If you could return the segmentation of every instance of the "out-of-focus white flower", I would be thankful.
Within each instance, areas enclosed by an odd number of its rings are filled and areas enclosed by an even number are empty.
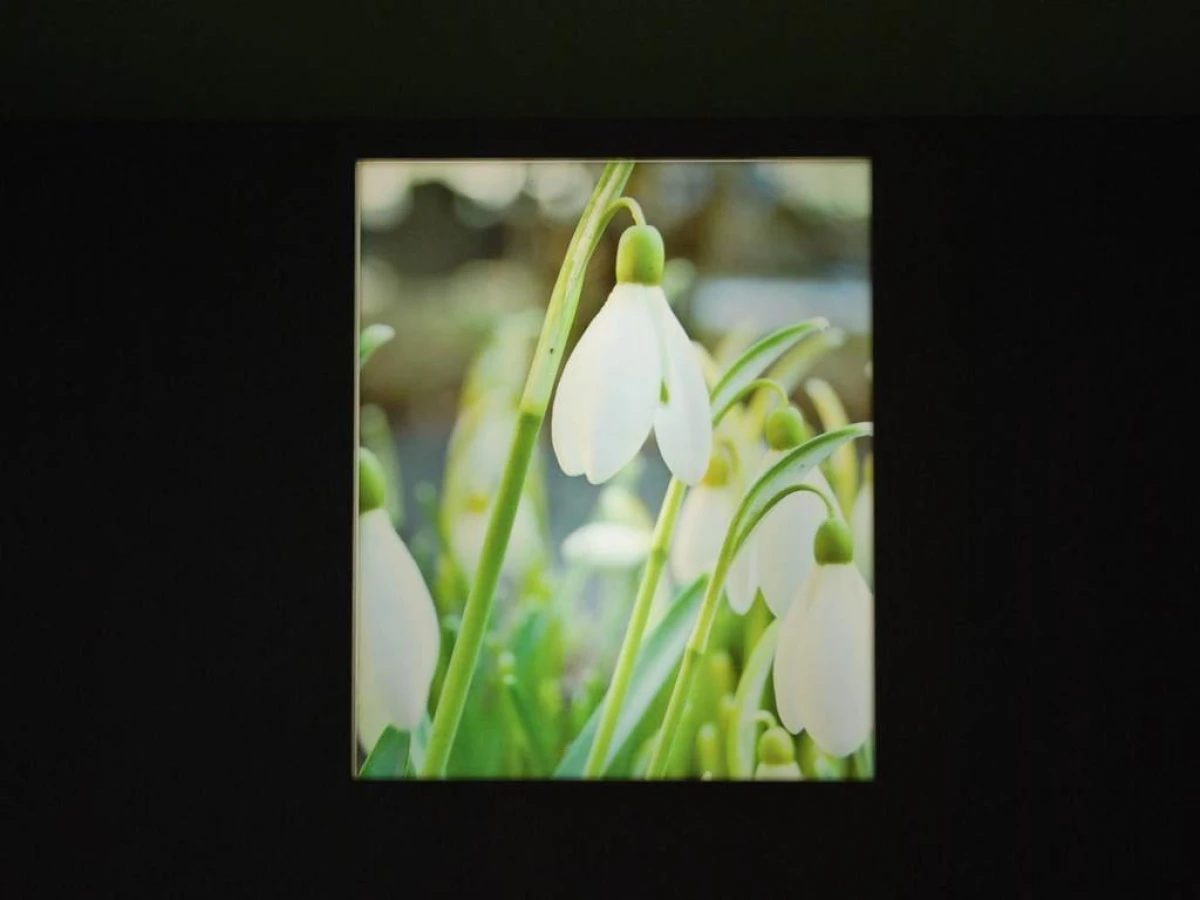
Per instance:
[[[495,505],[495,498],[477,494],[469,497],[463,509],[453,516],[449,534],[452,551],[468,582],[473,582],[481,556],[487,530]],[[528,500],[523,497],[519,504],[501,570],[504,575],[518,576],[541,557],[541,537],[539,524]]]
[[[481,397],[475,405],[467,407],[460,416],[450,439],[442,515],[452,554],[469,582],[474,580],[516,425],[516,410],[502,395]],[[536,461],[527,476],[503,561],[502,574],[518,578],[545,555],[543,533],[536,506],[541,474]]]
[[[635,567],[645,560],[651,541],[651,532],[629,525],[612,522],[594,522],[585,525],[571,533],[563,542],[562,553],[567,562],[601,570],[623,570]]]
[[[395,531],[383,503],[383,475],[377,460],[366,451],[360,451],[360,496],[356,655],[356,682],[357,728],[360,741],[370,751],[389,723],[402,730],[416,729],[425,713],[440,646],[439,624],[432,597],[410,552]]]
[[[778,647],[773,671],[776,702],[782,723],[792,734],[806,729],[816,745],[827,754],[841,759],[864,744],[873,726],[873,595],[851,558],[852,546],[848,525],[832,518],[822,525],[815,542],[817,562],[781,622]]]
[[[552,418],[552,441],[561,469],[570,476],[584,474],[590,483],[599,484],[611,478],[635,457],[653,428],[661,455],[674,476],[688,485],[697,485],[707,469],[712,445],[711,410],[700,362],[687,335],[670,308],[660,283],[663,265],[661,237],[655,229],[637,225],[623,233],[618,251],[618,281],[601,310],[589,325],[566,364],[554,398]]]
[[[709,476],[700,485],[688,492],[681,507],[669,558],[672,576],[681,585],[687,584],[706,572],[711,572],[716,563],[734,515],[744,492],[743,480],[721,471],[728,463],[721,463],[718,457]],[[733,562],[725,581],[725,590],[733,608],[743,614],[754,601],[757,556],[752,547],[756,537],[752,534]]]

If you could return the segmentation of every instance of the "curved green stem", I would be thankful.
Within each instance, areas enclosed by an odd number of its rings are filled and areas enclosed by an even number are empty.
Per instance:
[[[465,604],[459,634],[448,665],[446,678],[433,721],[420,775],[424,778],[443,778],[486,632],[495,590],[527,472],[575,316],[587,265],[611,217],[610,206],[621,194],[635,165],[632,161],[610,162],[601,176],[573,236],[550,299],[520,405],[520,412],[506,467],[487,530],[478,569]]]
[[[760,378],[749,383],[735,393],[731,398],[728,405],[722,411],[718,419],[723,418],[724,414],[734,407],[744,399],[752,394],[765,389],[768,393],[774,393],[780,399],[781,405],[785,407],[790,405],[791,399],[786,389],[777,380],[766,378]]]
[[[637,225],[642,227],[646,226],[646,220],[641,208],[637,201],[629,197],[620,197],[612,203],[606,213],[609,218],[613,216],[621,206],[628,208]]]
[[[636,597],[630,620],[616,664],[611,685],[604,700],[604,710],[582,774],[584,778],[601,776],[616,728],[622,704],[628,690],[646,624],[661,573],[667,559],[671,538],[686,489],[686,484],[672,477],[667,490],[654,531],[649,555]]]

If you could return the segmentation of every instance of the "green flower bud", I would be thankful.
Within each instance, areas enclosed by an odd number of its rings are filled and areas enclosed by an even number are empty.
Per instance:
[[[757,766],[754,777],[756,781],[798,781],[803,779],[800,767],[794,762],[777,765],[772,765],[765,763],[761,763]]]
[[[759,740],[758,755],[761,762],[768,766],[781,766],[795,762],[794,744],[791,735],[781,727],[774,727],[765,731]]]
[[[652,286],[661,286],[664,269],[665,255],[662,236],[658,230],[651,226],[635,226],[625,230],[620,238],[617,251],[616,272],[617,283],[633,283]]]
[[[359,498],[359,510],[360,514],[366,513],[384,506],[386,495],[385,485],[386,481],[383,467],[374,453],[360,446],[358,458]]]
[[[847,564],[853,560],[853,541],[849,525],[839,520],[830,518],[825,520],[817,531],[814,541],[814,558],[819,565]]]
[[[807,440],[809,432],[802,415],[795,406],[778,407],[768,415],[764,427],[764,436],[770,449],[781,452],[792,449]]]

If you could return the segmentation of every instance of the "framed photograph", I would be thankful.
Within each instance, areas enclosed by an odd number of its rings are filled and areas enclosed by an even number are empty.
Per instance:
[[[354,621],[353,775],[363,779],[534,779],[864,780],[874,778],[875,671],[872,410],[871,163],[864,158],[757,160],[361,160],[357,166],[359,383]]]

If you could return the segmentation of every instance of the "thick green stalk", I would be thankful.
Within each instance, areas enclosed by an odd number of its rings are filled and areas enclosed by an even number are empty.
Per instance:
[[[671,538],[687,485],[673,477],[667,490],[654,531],[649,555],[636,597],[631,617],[616,664],[610,688],[605,698],[603,714],[583,771],[583,778],[596,777],[602,774],[612,740],[614,736],[622,704],[628,690],[643,635],[660,577],[668,555]]]
[[[485,539],[476,576],[470,590],[439,702],[433,720],[421,774],[422,778],[443,778],[486,631],[496,586],[526,476],[572,327],[588,262],[601,237],[633,169],[633,161],[609,162],[600,178],[572,238],[550,300],[521,401],[518,424]]]

